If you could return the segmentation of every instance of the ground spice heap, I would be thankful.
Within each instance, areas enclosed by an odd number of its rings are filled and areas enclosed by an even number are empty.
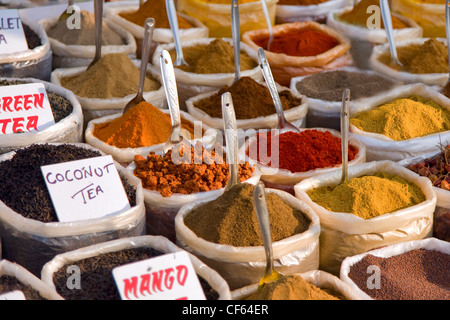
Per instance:
[[[233,102],[235,106],[236,119],[251,119],[268,116],[276,113],[273,100],[267,87],[257,82],[253,79],[249,77],[242,77],[230,86],[225,86],[216,93],[204,99],[200,100],[193,105],[203,111],[213,118],[222,118],[222,113],[221,98],[223,93],[230,92],[233,98]],[[302,99],[294,96],[290,90],[282,90],[279,94],[284,110],[288,110],[301,105]]]
[[[279,53],[283,53],[289,56],[315,56],[323,53],[339,45],[339,41],[334,37],[322,31],[312,28],[307,28],[297,29],[291,28],[282,33],[275,33],[274,36],[273,41],[270,47],[270,52]],[[266,49],[269,39],[268,35],[263,35],[261,36],[256,36],[251,40],[258,45]]]
[[[350,279],[364,292],[376,300],[450,300],[450,274],[448,271],[450,267],[450,255],[445,253],[434,250],[420,249],[415,249],[387,258],[374,256],[370,254],[366,255],[363,259],[351,266],[349,274]],[[367,284],[370,276],[367,272],[369,266],[378,266],[380,269],[380,276],[381,278],[379,287],[369,288]]]
[[[178,66],[175,67],[187,72],[201,74],[228,73],[234,73],[234,50],[231,44],[219,38],[212,40],[209,44],[199,44],[187,47],[183,47],[183,54],[188,66],[184,65]],[[257,64],[246,52],[242,51],[240,52],[241,71],[249,70],[255,68]],[[176,51],[171,49],[170,53],[172,60],[175,61],[176,57]]]
[[[226,191],[218,198],[192,210],[184,219],[184,224],[199,237],[214,243],[235,246],[235,247],[262,246],[263,242],[260,231],[253,200],[254,185],[243,183],[234,186],[230,189]],[[309,218],[302,212],[293,208],[277,195],[271,193],[267,193],[266,198],[271,228],[272,241],[278,241],[284,239],[293,235],[305,232],[308,228],[311,222]]]
[[[145,20],[149,17],[153,17],[155,20],[155,28],[165,28],[170,29],[170,25],[167,14],[165,0],[146,0],[138,10],[131,12],[125,12],[118,14],[123,18],[137,25],[144,27],[145,25]],[[189,22],[178,14],[177,13],[178,27],[181,29],[187,29],[194,27]]]
[[[299,92],[309,98],[319,99],[327,101],[341,101],[343,92],[347,88],[351,90],[351,98],[354,100],[375,95],[395,87],[396,83],[388,78],[381,75],[369,73],[340,70],[333,70],[326,72],[322,72],[311,75],[296,83],[296,87]]]
[[[47,31],[48,36],[68,45],[79,45],[83,46],[90,45],[95,45],[95,15],[89,11],[81,10],[80,13],[80,24],[81,28],[77,28],[69,29],[67,25],[67,19],[59,20],[56,25],[51,28]],[[104,22],[102,24],[102,45],[123,45],[124,43],[123,39]]]
[[[13,276],[7,275],[0,275],[0,295],[15,291],[17,290],[22,292],[24,295],[26,300],[47,300],[42,297],[38,290],[35,289],[30,286],[23,283]]]
[[[110,98],[121,98],[133,94],[137,94],[139,83],[140,70],[130,59],[126,54],[120,53],[106,54],[96,63],[90,68],[77,75],[65,77],[61,79],[62,86],[70,90],[80,97],[105,99]],[[144,92],[156,91],[161,87],[160,83],[152,79],[147,76],[144,86]]]
[[[350,123],[363,131],[377,133],[384,135],[396,141],[405,140],[440,132],[450,130],[450,110],[444,108],[432,100],[417,96],[412,96],[405,98],[400,98],[367,111],[362,112],[355,117],[350,117]]]
[[[304,130],[299,133],[293,132],[287,132],[279,134],[273,132],[261,132],[257,134],[256,145],[250,145],[247,154],[251,156],[258,155],[255,160],[268,166],[275,167],[293,172],[304,172],[321,168],[337,166],[342,163],[341,138],[332,135],[329,131],[321,131],[313,129],[311,130]],[[355,146],[349,144],[349,162],[356,157],[358,150]],[[260,155],[260,146],[267,146],[267,156]],[[278,165],[275,164],[278,157]]]
[[[358,26],[362,27],[367,28],[367,22],[372,15],[373,11],[367,10],[367,8],[374,5],[380,7],[380,4],[378,0],[361,0],[349,11],[340,14],[337,18],[341,21]],[[397,29],[408,28],[409,26],[395,15],[391,14],[392,23],[393,29]],[[384,28],[384,24],[381,18],[380,20],[381,24],[381,28]]]
[[[136,148],[150,146],[157,144],[165,143],[171,135],[171,123],[170,114],[162,112],[160,109],[145,101],[131,108],[121,116],[108,122],[96,124],[93,131],[94,136],[110,145],[120,148]],[[194,125],[188,120],[181,118],[182,128],[186,130],[190,133],[192,140],[194,137]]]
[[[306,281],[299,275],[288,275],[274,282],[268,283],[263,286],[261,290],[256,291],[244,300],[341,300],[340,295],[327,289],[323,289],[312,284]]]
[[[394,69],[415,74],[442,73],[448,73],[448,53],[447,46],[442,42],[434,38],[432,38],[421,44],[413,44],[397,48],[398,57],[403,66],[398,66],[392,62],[390,52],[387,52],[379,56],[378,60],[384,64]]]
[[[388,173],[380,172],[376,174],[353,178],[346,182],[335,186],[328,186],[316,188],[306,192],[312,201],[332,212],[340,212],[351,213],[365,219],[370,219],[384,214],[393,212],[413,206],[426,200],[425,196],[421,190],[420,187],[398,176]]]
[[[204,148],[197,144],[188,151],[183,144],[178,144],[175,148],[170,150],[163,156],[150,152],[145,159],[141,154],[134,157],[135,169],[133,174],[142,180],[143,187],[152,191],[157,191],[164,197],[169,197],[175,194],[190,194],[198,192],[203,192],[223,188],[228,184],[229,166],[222,160],[226,158],[225,154],[219,155],[214,148],[210,150]],[[251,167],[248,162],[239,165],[239,176],[241,181],[245,181],[252,176],[255,167]],[[186,152],[190,152],[190,156],[185,157]]]

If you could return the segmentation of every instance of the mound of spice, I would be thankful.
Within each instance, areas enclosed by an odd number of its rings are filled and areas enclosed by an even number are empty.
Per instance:
[[[7,275],[2,275],[0,278],[0,295],[15,291],[21,291],[24,295],[26,300],[45,300],[38,291],[30,286],[23,283],[13,276]]]
[[[312,284],[306,281],[299,275],[289,275],[278,280],[264,285],[261,289],[256,291],[246,298],[245,300],[343,300],[340,294],[328,289],[323,289]]]
[[[0,185],[0,199],[5,205],[26,218],[44,222],[59,222],[44,179],[40,168],[41,166],[77,160],[101,156],[100,152],[69,144],[51,145],[53,144],[34,144],[27,147],[16,150],[14,156],[10,159],[0,162],[0,176],[3,177],[3,181]],[[136,191],[134,187],[127,182],[125,178],[121,179],[128,197],[129,202],[132,207],[136,205]]]
[[[144,101],[129,109],[126,113],[108,122],[96,124],[93,131],[94,136],[110,145],[120,148],[136,148],[150,146],[157,144],[165,143],[171,135],[171,123],[170,114],[162,112],[160,109],[145,101]],[[191,134],[191,138],[194,138],[194,125],[189,121],[181,117],[182,129],[186,130]]]
[[[361,0],[349,11],[345,12],[341,14],[337,17],[340,21],[350,24],[365,28],[367,28],[367,22],[373,13],[371,10],[368,10],[368,7],[372,6],[376,6],[380,7],[380,4],[378,0]],[[391,14],[392,23],[393,29],[397,29],[408,28],[409,26],[395,15]],[[381,28],[385,29],[384,28],[384,24],[381,18]]]
[[[384,135],[396,141],[405,140],[445,131],[450,130],[450,110],[442,107],[431,99],[425,98],[418,96],[411,96],[406,98],[399,98],[370,110],[362,112],[355,117],[350,117],[350,123],[363,131],[376,133]]]
[[[341,139],[333,135],[328,131],[321,131],[313,129],[309,130],[304,130],[299,133],[293,132],[287,132],[279,134],[272,132],[259,132],[255,141],[256,145],[250,145],[247,154],[253,157],[253,150],[256,150],[257,161],[271,167],[275,167],[293,172],[304,172],[321,168],[339,166],[342,162]],[[349,161],[353,160],[357,156],[358,150],[355,146],[349,144]],[[260,154],[260,145],[263,146],[263,150],[267,150],[267,155]],[[278,167],[271,160],[278,158]]]
[[[186,72],[200,74],[229,73],[234,73],[234,50],[232,45],[222,39],[218,38],[213,40],[208,44],[199,44],[187,47],[183,47],[183,51],[184,57],[188,65],[174,66]],[[240,52],[241,71],[249,70],[254,68],[257,66],[257,62],[250,57],[246,52],[242,51]],[[172,60],[175,61],[176,57],[176,51],[171,49],[170,53]]]
[[[42,44],[41,40],[37,33],[32,30],[27,24],[23,23],[22,24],[25,36],[28,46],[29,50],[32,50]]]
[[[236,107],[235,111],[237,119],[251,119],[268,116],[276,113],[273,100],[268,89],[265,85],[259,83],[250,77],[242,77],[230,86],[225,86],[213,95],[198,101],[193,105],[197,108],[203,111],[213,118],[222,118],[221,95],[226,92],[230,92],[233,98],[233,102]],[[294,96],[290,90],[281,90],[279,94],[284,111],[301,105],[302,99]]]
[[[297,29],[291,28],[281,33],[274,33],[274,38],[269,51],[276,53],[283,53],[289,56],[315,56],[323,53],[339,45],[339,41],[334,37],[320,30],[312,28],[307,28]],[[267,49],[269,37],[266,35],[252,37],[254,43],[263,48]]]
[[[375,256],[371,254],[367,254],[363,259],[351,266],[349,274],[350,279],[364,292],[376,300],[450,300],[450,274],[448,271],[450,267],[450,255],[445,253],[434,250],[420,249],[414,249],[388,258]],[[380,270],[380,285],[369,288],[368,284],[370,281],[367,271],[369,266],[377,266]]]
[[[379,74],[371,73],[342,70],[331,70],[333,71],[322,72],[313,74],[304,78],[300,81],[296,83],[296,89],[302,94],[310,98],[319,99],[327,101],[341,101],[343,92],[347,88],[351,90],[351,96],[353,100],[361,99],[361,98],[373,96],[390,89],[397,85],[395,84],[397,83]]]
[[[89,11],[81,10],[80,12],[80,24],[81,28],[75,28],[69,29],[67,25],[67,19],[59,20],[56,25],[51,28],[47,31],[47,35],[67,45],[79,45],[83,46],[90,45],[95,45],[95,15]],[[124,43],[123,39],[104,22],[102,24],[102,45],[123,45]]]
[[[125,249],[113,252],[105,253],[76,261],[70,263],[70,266],[74,265],[79,267],[81,271],[80,273],[81,277],[80,281],[82,285],[80,289],[73,289],[66,285],[70,279],[71,273],[66,271],[69,265],[63,266],[56,271],[53,276],[53,280],[57,292],[67,300],[121,300],[112,272],[114,268],[131,263],[149,259],[163,255],[165,253],[150,247],[138,247],[136,248]],[[212,288],[208,282],[200,276],[198,276],[207,300],[218,300],[219,296],[218,292]]]
[[[190,194],[198,192],[204,192],[223,188],[228,184],[229,166],[224,162],[225,154],[219,155],[214,148],[210,150],[204,148],[198,143],[195,147],[191,146],[189,151],[182,144],[178,144],[175,148],[170,150],[163,156],[150,152],[145,159],[142,155],[135,155],[134,160],[136,167],[134,171],[134,175],[141,179],[143,187],[152,191],[157,191],[164,197],[169,197],[175,194]],[[239,165],[239,176],[241,181],[244,181],[251,177],[254,171],[254,167],[250,166],[248,162]],[[180,162],[172,160],[177,158],[177,155],[181,155],[179,158]],[[190,155],[186,153],[185,152],[190,152]]]
[[[403,66],[399,66],[393,63],[391,57],[390,52],[386,52],[378,57],[378,60],[382,63],[394,69],[415,74],[442,73],[448,73],[448,52],[446,44],[434,38],[432,38],[421,44],[412,44],[405,46],[398,47],[397,50],[398,57]]]
[[[131,12],[125,12],[118,14],[123,18],[137,25],[144,27],[145,25],[145,20],[149,17],[153,17],[155,20],[155,28],[166,28],[170,29],[170,25],[169,20],[167,15],[166,6],[165,0],[146,0],[138,10]],[[177,13],[178,27],[181,29],[186,29],[194,27],[192,24],[178,14]]]
[[[243,183],[234,186],[230,189],[226,191],[218,198],[192,210],[184,219],[184,224],[199,237],[211,242],[219,244],[229,245],[237,247],[256,246],[262,246],[263,242],[260,231],[253,199],[254,185]],[[303,233],[308,229],[311,222],[309,218],[302,212],[295,209],[285,202],[277,194],[267,193],[266,198],[271,228],[272,240],[277,241],[284,239],[293,235]]]
[[[316,188],[306,192],[312,201],[332,212],[341,212],[354,214],[364,219],[369,219],[416,205],[422,202],[426,199],[420,187],[396,175],[383,172],[379,172],[372,175],[363,176],[350,179],[346,182],[335,186],[328,186]]]
[[[61,82],[62,86],[70,90],[80,97],[105,99],[110,98],[120,98],[137,93],[139,84],[140,70],[130,59],[126,54],[120,53],[114,53],[105,55],[90,68],[74,76],[70,76],[61,78]],[[160,83],[152,79],[147,76],[144,85],[144,92],[154,91],[160,88]]]

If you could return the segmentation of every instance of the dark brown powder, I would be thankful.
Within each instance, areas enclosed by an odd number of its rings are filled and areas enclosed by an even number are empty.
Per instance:
[[[254,185],[243,183],[232,187],[230,190],[223,193],[220,197],[197,208],[185,216],[184,222],[188,228],[192,230],[196,235],[210,242],[240,247],[251,246],[262,246],[263,242],[260,233],[259,226],[253,202],[253,195]],[[303,232],[307,230],[310,224],[310,219],[302,212],[293,208],[285,202],[276,194],[270,193],[266,195],[271,227],[272,241],[278,241]]]
[[[21,291],[24,295],[26,300],[47,300],[42,297],[38,291],[30,286],[23,283],[13,276],[7,275],[2,275],[0,278],[0,295],[8,293],[16,290]]]

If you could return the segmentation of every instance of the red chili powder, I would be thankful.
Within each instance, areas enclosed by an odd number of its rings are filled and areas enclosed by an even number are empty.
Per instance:
[[[264,163],[269,165],[273,151],[279,150],[279,160],[278,168],[288,170],[292,172],[304,172],[320,168],[340,165],[342,161],[341,139],[332,135],[329,131],[309,130],[305,130],[299,133],[293,132],[286,132],[278,135],[278,144],[275,140],[272,147],[272,134],[263,132],[257,134],[257,161]],[[354,160],[358,152],[357,148],[349,144],[348,161]],[[263,155],[259,155],[260,151],[260,147],[263,143],[267,145],[267,157]]]
[[[305,28],[306,29],[292,29],[277,33],[274,34],[274,38],[270,48],[270,52],[279,53],[283,53],[290,56],[314,56],[327,51],[339,44],[338,40],[324,32],[318,30]],[[256,37],[252,39],[259,47],[267,49],[268,39],[267,35],[260,37]]]

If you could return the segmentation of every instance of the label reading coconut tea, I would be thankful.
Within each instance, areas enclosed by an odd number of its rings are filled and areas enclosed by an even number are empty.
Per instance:
[[[4,86],[0,87],[0,134],[8,134],[24,132],[39,132],[55,124],[55,122],[44,83],[31,83],[11,86]]]
[[[15,291],[8,292],[0,295],[0,300],[26,300],[25,296],[23,292],[19,290],[13,290]]]
[[[179,252],[166,254],[153,258],[116,267],[112,271],[114,279],[122,300],[206,300],[206,298],[197,275],[188,255],[187,252],[181,251]]]
[[[23,26],[17,9],[2,9],[0,12],[0,54],[7,54],[26,51],[29,49],[23,28]]]
[[[114,164],[112,156],[109,155],[44,166],[40,167],[59,221],[66,222],[84,220],[102,217],[119,213],[131,207],[117,169]]]

